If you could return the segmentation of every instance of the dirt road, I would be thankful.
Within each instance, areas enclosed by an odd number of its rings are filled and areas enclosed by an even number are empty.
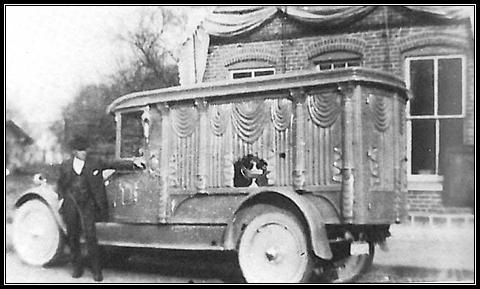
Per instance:
[[[474,250],[474,232],[473,227],[458,229],[441,229],[415,228],[397,225],[391,228],[392,236],[389,240],[389,252],[383,252],[377,247],[373,266],[357,283],[413,283],[432,282],[449,283],[454,282],[471,283],[475,280],[474,267],[475,263]],[[120,254],[118,250],[108,250],[108,256],[112,257],[107,261],[104,273],[104,283],[235,283],[240,282],[234,263],[234,255],[205,252],[174,252],[166,251],[162,252],[142,251],[134,252],[128,256]],[[5,283],[94,283],[88,270],[85,275],[79,279],[70,278],[71,266],[67,263],[47,268],[41,268],[29,266],[22,263],[11,249],[7,247],[5,263],[6,267]]]

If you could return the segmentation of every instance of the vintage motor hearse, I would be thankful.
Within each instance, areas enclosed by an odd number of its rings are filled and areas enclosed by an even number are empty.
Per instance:
[[[118,98],[107,109],[116,119],[116,158],[125,159],[143,156],[147,165],[144,170],[116,171],[105,179],[110,208],[108,222],[97,223],[99,244],[115,246],[191,250],[236,251],[241,272],[246,282],[306,282],[314,272],[333,282],[349,282],[358,277],[372,262],[375,244],[382,244],[389,235],[389,226],[405,218],[406,170],[405,109],[409,95],[402,81],[389,74],[360,68],[348,68],[339,70],[312,72],[297,72],[256,78],[206,83],[134,93]],[[17,213],[14,223],[14,243],[18,254],[27,263],[41,265],[51,262],[61,250],[65,228],[57,210],[57,198],[52,186],[42,185],[27,191],[16,203]]]

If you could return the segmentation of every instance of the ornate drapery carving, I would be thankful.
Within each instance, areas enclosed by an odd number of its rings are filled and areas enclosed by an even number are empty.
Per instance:
[[[374,122],[376,129],[382,132],[386,131],[388,128],[390,124],[391,119],[390,104],[386,99],[388,98],[386,97],[374,95],[370,96],[374,98],[373,105]]]
[[[231,126],[227,126],[225,133],[226,142],[225,143],[225,150],[223,162],[223,174],[224,180],[223,185],[227,187],[233,187],[234,172],[233,167],[234,162],[232,138],[232,128]]]
[[[251,101],[239,103],[234,104],[232,108],[232,123],[235,130],[240,139],[247,143],[253,143],[262,135],[265,124],[266,116],[267,116],[265,103],[262,99],[261,101]]]
[[[275,129],[279,131],[283,131],[290,127],[292,118],[292,102],[286,99],[274,99],[271,105],[271,118]]]
[[[298,190],[302,190],[305,184],[306,177],[305,176],[305,145],[306,147],[305,138],[305,119],[306,119],[303,107],[306,101],[306,95],[304,89],[290,89],[290,95],[294,102],[295,114],[294,125],[296,130],[295,139],[295,146],[294,150],[295,160],[294,168],[292,174],[292,179],[294,187]]]
[[[176,108],[171,110],[172,124],[173,129],[179,138],[184,138],[190,136],[194,131],[198,124],[199,115],[197,110],[193,107],[182,107]]]
[[[177,158],[176,154],[172,154],[168,162],[168,170],[169,172],[166,178],[166,183],[168,187],[178,187],[179,185],[179,183],[177,179],[178,173],[177,166],[177,162],[178,156]]]
[[[341,183],[342,181],[342,151],[340,147],[341,146],[335,146],[333,149],[333,155],[332,174],[332,181],[336,183]]]
[[[158,112],[158,117],[161,117],[160,152],[159,151],[160,157],[159,165],[160,169],[159,173],[160,175],[159,182],[160,192],[159,205],[160,209],[159,212],[159,216],[160,222],[165,222],[167,218],[167,207],[169,195],[168,194],[168,187],[170,180],[170,168],[169,164],[170,146],[169,148],[170,131],[169,124],[171,116],[169,106],[165,104],[156,104],[156,112]]]
[[[307,105],[310,117],[315,124],[323,128],[330,127],[336,120],[341,110],[341,105],[339,95],[336,93],[331,93],[324,92],[320,93],[311,93],[307,98]]]
[[[207,149],[207,145],[208,108],[208,104],[206,100],[198,99],[195,104],[199,112],[199,135],[201,136],[199,142],[199,151],[201,152],[198,157],[198,167],[196,183],[196,188],[199,193],[204,193],[207,185],[207,162],[211,152]]]
[[[210,127],[213,134],[217,136],[222,136],[225,132],[227,128],[229,119],[230,111],[230,105],[211,105],[209,111]]]
[[[370,173],[371,175],[370,180],[370,184],[372,187],[376,185],[380,184],[379,168],[378,153],[378,149],[375,147],[373,147],[367,151],[367,156],[369,160],[370,166]]]

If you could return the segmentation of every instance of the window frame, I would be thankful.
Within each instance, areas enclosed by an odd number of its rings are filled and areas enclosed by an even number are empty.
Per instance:
[[[343,60],[344,59],[328,61],[320,62],[314,62],[315,67],[317,71],[326,71],[338,69],[342,69],[352,67],[361,67],[361,60],[359,57],[358,61],[358,65],[349,65],[349,62],[355,59]],[[327,63],[330,67],[327,69],[321,69],[320,66],[323,65],[327,65]],[[344,63],[344,66],[340,67],[336,67],[334,66],[340,63]]]
[[[342,69],[352,67],[359,67],[363,66],[362,57],[360,53],[352,51],[344,50],[340,50],[338,51],[331,51],[319,54],[315,57],[311,58],[312,63],[317,71],[325,71],[338,69]],[[353,61],[358,62],[358,65],[349,65],[349,62]],[[327,69],[321,69],[321,66],[325,65],[330,67]],[[335,67],[340,63],[344,64],[340,67]]]
[[[255,68],[237,69],[233,69],[229,70],[229,78],[232,80],[236,80],[241,79],[250,78],[263,77],[261,76],[255,76],[255,72],[262,71],[271,71],[274,73],[270,75],[275,75],[276,73],[276,71],[274,67],[265,67],[261,68]],[[248,77],[238,78],[234,78],[234,74],[239,73],[247,73],[250,72],[252,76]]]
[[[440,141],[440,120],[445,119],[465,119],[466,111],[466,81],[467,77],[466,56],[461,54],[450,54],[446,55],[414,56],[409,56],[405,57],[405,80],[406,86],[410,89],[411,82],[410,75],[410,65],[411,61],[420,60],[433,60],[433,74],[434,82],[433,86],[434,92],[434,110],[432,115],[410,115],[410,108],[411,101],[406,104],[406,118],[407,152],[408,156],[407,167],[407,173],[409,186],[409,190],[443,190],[443,175],[439,175]],[[438,115],[439,104],[438,87],[438,63],[440,59],[454,59],[458,57],[461,61],[462,79],[462,95],[461,99],[462,105],[462,110],[460,114]],[[435,170],[434,174],[412,174],[412,120],[435,120]]]
[[[128,108],[120,110],[115,112],[116,132],[115,156],[116,159],[127,160],[134,160],[135,157],[121,157],[121,147],[122,141],[121,137],[122,125],[122,114],[136,112],[141,112],[142,114],[148,111],[148,107],[135,107],[133,108]],[[143,131],[142,129],[142,131],[142,137],[145,141],[145,137]],[[145,143],[143,143],[141,147],[145,150]],[[142,122],[142,128],[143,126],[143,120]]]

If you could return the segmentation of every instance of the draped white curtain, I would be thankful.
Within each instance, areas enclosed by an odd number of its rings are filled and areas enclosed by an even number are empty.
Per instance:
[[[179,67],[180,84],[185,85],[202,81],[206,66],[210,36],[221,37],[234,37],[253,30],[272,18],[279,11],[298,21],[311,25],[320,26],[324,28],[333,27],[350,23],[365,16],[379,6],[219,6],[208,16],[193,34],[184,42]],[[432,17],[447,18],[460,18],[464,17],[459,8],[444,6],[402,6],[411,10],[429,13]]]

